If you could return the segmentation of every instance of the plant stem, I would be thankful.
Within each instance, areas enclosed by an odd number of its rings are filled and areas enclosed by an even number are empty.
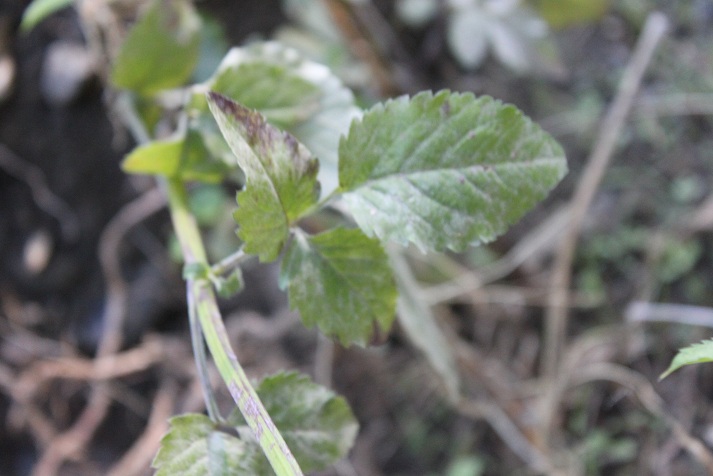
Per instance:
[[[217,275],[222,275],[226,274],[231,271],[237,267],[242,263],[248,260],[252,256],[245,254],[242,248],[236,252],[226,257],[211,267],[211,272]]]
[[[199,379],[203,392],[209,417],[214,421],[222,421],[222,417],[219,410],[211,384],[209,376],[205,349],[201,324],[197,316],[195,297],[192,291],[192,280],[189,280],[186,286],[190,333],[195,362],[198,373]]]
[[[278,476],[299,476],[303,474],[298,464],[259,398],[232,350],[213,289],[208,281],[188,279],[187,290],[193,349],[206,397],[208,410],[212,418],[219,418],[213,394],[207,377],[205,355],[199,333],[202,332],[215,363],[233,398],[259,443],[268,460]],[[196,220],[189,209],[185,186],[180,180],[159,178],[158,182],[168,198],[172,223],[180,244],[185,265],[208,265],[205,249]],[[128,95],[122,95],[117,103],[117,110],[137,141],[142,144],[149,142],[150,138]],[[241,251],[218,264],[218,269],[227,265],[236,265],[245,259],[245,255]]]
[[[190,279],[187,284],[187,291],[190,297],[188,301],[195,305],[195,311],[208,347],[218,369],[232,396],[263,450],[276,474],[280,476],[291,476],[303,474],[280,433],[272,421],[232,350],[212,286],[208,281]],[[178,180],[163,181],[169,200],[169,206],[174,228],[180,243],[186,265],[207,264],[206,254],[196,221],[188,209],[187,196],[184,184]]]

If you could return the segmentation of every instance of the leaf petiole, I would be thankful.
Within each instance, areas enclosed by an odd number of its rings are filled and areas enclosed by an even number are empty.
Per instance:
[[[213,264],[210,268],[211,274],[218,276],[224,275],[229,273],[253,257],[245,253],[242,247],[239,250],[224,258],[217,263]]]

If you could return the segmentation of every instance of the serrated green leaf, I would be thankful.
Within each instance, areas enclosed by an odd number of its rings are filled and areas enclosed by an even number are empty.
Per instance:
[[[560,145],[514,107],[485,96],[478,98],[469,93],[462,94],[443,91],[435,95],[425,91],[412,98],[403,97],[378,105],[352,124],[349,134],[340,144],[339,176],[345,202],[359,225],[368,235],[404,244],[410,241],[422,249],[463,251],[467,246],[491,241],[521,217],[550,191],[566,173],[566,161]]]
[[[327,67],[305,59],[295,50],[274,42],[252,44],[242,48],[233,48],[225,57],[212,79],[198,89],[208,89],[218,92],[247,107],[258,110],[271,123],[290,132],[314,154],[321,162],[319,177],[325,191],[330,192],[337,187],[337,153],[340,136],[346,133],[353,118],[357,117],[362,113],[354,104],[354,96]],[[204,107],[201,103],[205,101],[203,96],[194,95],[191,107],[193,117],[197,120],[203,113]]]
[[[684,366],[701,363],[713,362],[713,339],[700,342],[679,350],[679,351],[672,361],[668,369],[660,375],[659,380],[663,379],[675,371]]]
[[[24,11],[21,22],[20,27],[23,32],[29,31],[46,18],[52,14],[62,9],[71,6],[74,0],[34,0]]]
[[[364,345],[372,335],[376,323],[383,331],[390,327],[394,318],[397,293],[394,280],[386,254],[378,241],[369,238],[357,229],[344,229],[338,228],[315,236],[307,236],[297,233],[289,246],[283,259],[280,282],[282,288],[287,287],[291,308],[298,308],[305,326],[317,325],[324,334],[338,337],[343,344],[355,343]]]
[[[198,60],[200,37],[200,19],[190,2],[181,0],[167,2],[155,0],[132,28],[124,42],[113,66],[111,80],[117,87],[131,90],[143,94],[152,94],[164,89],[180,86],[189,78]]]
[[[221,162],[213,160],[202,141],[201,135],[194,131],[188,131],[185,137],[181,137],[158,141],[154,141],[136,148],[122,161],[122,168],[126,173],[159,175],[186,180],[194,180],[211,183],[219,181],[224,175],[227,169],[227,165]]]
[[[316,85],[298,76],[285,65],[273,64],[265,62],[253,62],[249,63],[239,63],[234,67],[222,69],[211,84],[212,90],[230,98],[234,98],[246,107],[260,111],[270,122],[279,127],[285,128],[305,119],[315,111],[319,104],[319,90]]]
[[[216,161],[234,167],[236,164],[234,155],[223,136],[214,118],[209,109],[206,96],[204,92],[199,94],[195,93],[191,95],[186,105],[187,129],[193,133],[199,135],[202,143],[207,154]]]
[[[245,243],[245,252],[251,254],[258,254],[261,262],[270,262],[275,260],[282,250],[289,235],[289,226],[284,213],[278,206],[279,202],[272,191],[265,187],[258,186],[249,188],[237,194],[238,209],[232,215],[239,226],[237,234]]]
[[[217,93],[209,93],[208,100],[210,109],[246,177],[245,189],[239,193],[237,199],[239,207],[234,216],[239,225],[238,234],[245,243],[245,252],[259,255],[261,261],[271,261],[277,258],[288,236],[290,225],[315,204],[319,195],[319,185],[316,179],[319,163],[304,146],[288,133],[279,130],[266,122],[263,116]]]
[[[345,400],[326,388],[311,382],[308,377],[294,372],[287,372],[265,378],[256,389],[260,398],[302,469],[306,472],[319,471],[346,456],[353,443],[358,430],[358,424]],[[237,425],[243,425],[245,420],[236,410],[230,420]]]
[[[207,438],[208,471],[204,473],[211,476],[262,475],[271,475],[274,473],[270,469],[258,445],[249,443],[221,431],[212,431]],[[172,476],[177,473],[166,473]]]
[[[207,416],[200,414],[187,414],[170,418],[171,429],[162,439],[160,448],[152,463],[153,468],[157,469],[156,476],[197,476],[231,474],[259,474],[256,469],[261,467],[261,454],[256,443],[243,441],[219,430],[215,424]]]

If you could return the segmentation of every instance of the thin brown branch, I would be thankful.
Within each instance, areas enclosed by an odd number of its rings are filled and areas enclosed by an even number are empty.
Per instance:
[[[334,342],[321,334],[318,335],[317,346],[315,352],[315,359],[314,370],[315,382],[330,389],[332,385],[332,378],[334,363],[335,346]]]
[[[460,366],[470,375],[471,379],[477,380],[477,385],[484,388],[491,396],[478,399],[464,397],[455,404],[455,408],[463,415],[475,420],[483,420],[489,424],[507,446],[534,471],[545,474],[556,475],[557,473],[548,455],[544,453],[529,440],[514,417],[508,413],[502,406],[520,398],[517,377],[498,361],[486,358],[474,348],[454,335],[448,336],[454,344]]]
[[[665,422],[679,442],[706,470],[709,474],[713,475],[713,455],[706,445],[688,431],[683,424],[666,410],[662,399],[655,390],[651,383],[641,374],[621,365],[610,363],[598,363],[579,370],[570,382],[571,386],[583,385],[594,380],[601,380],[613,382],[623,387],[631,389],[645,408],[651,413]]]
[[[546,317],[545,340],[542,371],[544,377],[548,379],[556,379],[558,366],[564,345],[567,325],[572,262],[584,217],[594,197],[613,155],[617,141],[632,107],[644,74],[656,49],[668,27],[668,20],[662,13],[654,12],[648,18],[631,59],[625,70],[616,96],[601,124],[596,142],[582,175],[570,208],[569,225],[556,254],[551,282],[551,289]],[[542,399],[541,424],[541,436],[543,444],[548,445],[551,428],[558,401],[546,392]]]
[[[439,292],[442,293],[437,302],[469,302],[475,304],[502,304],[524,306],[546,307],[548,303],[549,289],[544,288],[502,285],[490,285],[475,289],[461,289],[457,283],[452,283],[452,289],[448,289],[445,285],[439,285]],[[575,308],[590,309],[602,304],[602,297],[591,293],[572,291],[569,298],[571,307]],[[448,298],[443,300],[447,293]]]
[[[49,188],[44,172],[38,167],[22,159],[2,143],[0,145],[0,168],[17,179],[24,182],[30,189],[34,202],[43,211],[57,220],[60,226],[64,240],[73,241],[79,238],[80,230],[79,218],[69,205]]]
[[[18,428],[27,423],[31,432],[34,437],[42,446],[46,446],[55,436],[57,432],[53,425],[35,405],[28,401],[23,401],[22,396],[16,384],[16,378],[13,371],[0,363],[0,389],[13,400],[13,404],[8,411],[5,430],[8,431],[14,428]]]
[[[367,65],[375,80],[380,95],[385,96],[393,95],[394,92],[398,92],[389,68],[384,59],[379,53],[368,33],[364,32],[353,10],[354,6],[348,3],[337,0],[323,0],[334,23],[339,29],[346,42],[349,49],[353,55]]]
[[[136,348],[111,356],[99,358],[92,360],[83,358],[67,357],[37,362],[25,369],[15,383],[17,393],[23,396],[23,400],[31,399],[41,385],[51,379],[64,379],[94,381],[104,381],[144,371],[162,360],[167,354],[166,347],[161,340],[150,340]]]
[[[126,233],[134,226],[164,207],[167,200],[160,189],[152,189],[128,204],[113,218],[102,233],[99,246],[99,258],[107,285],[107,293],[103,318],[104,329],[97,351],[97,372],[110,372],[117,362],[111,358],[120,349],[122,341],[122,327],[126,309],[126,284],[121,274],[119,247]],[[50,476],[56,474],[63,462],[81,452],[91,439],[96,429],[103,420],[111,403],[105,381],[97,381],[93,383],[87,405],[72,427],[54,439],[42,455],[33,471],[33,476]]]
[[[173,413],[175,403],[176,385],[172,382],[164,382],[157,393],[153,401],[151,414],[143,433],[117,463],[107,472],[107,476],[131,476],[145,474],[150,465],[153,458],[159,448],[161,439],[168,430],[168,420]]]
[[[672,94],[652,96],[645,97],[637,102],[636,112],[642,117],[665,116],[713,115],[713,94],[707,93],[672,93]]]
[[[462,266],[462,273],[454,279],[442,284],[431,286],[423,290],[425,300],[431,304],[448,301],[473,292],[484,286],[507,276],[529,260],[536,259],[554,252],[557,239],[566,229],[568,222],[568,209],[563,207],[550,215],[543,223],[531,230],[511,249],[501,258],[494,262],[479,269],[475,272]]]
[[[460,413],[473,419],[486,421],[515,454],[519,457],[533,470],[539,473],[553,475],[557,473],[548,458],[528,440],[517,426],[499,406],[490,402],[465,399],[458,403],[457,409]]]

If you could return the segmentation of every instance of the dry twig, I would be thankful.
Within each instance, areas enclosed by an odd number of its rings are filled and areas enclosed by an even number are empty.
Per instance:
[[[585,384],[595,380],[601,380],[613,382],[623,387],[631,389],[645,408],[651,413],[666,423],[680,443],[706,470],[709,474],[713,474],[713,455],[706,445],[692,435],[688,431],[682,423],[665,410],[662,398],[657,393],[649,381],[642,375],[626,367],[611,363],[598,363],[579,370],[569,383],[572,387]]]
[[[379,93],[383,96],[392,95],[397,89],[389,67],[368,32],[365,31],[354,10],[357,6],[343,2],[334,0],[323,0],[334,23],[339,29],[353,55],[367,65],[375,80]]]
[[[636,48],[622,78],[616,97],[601,124],[597,140],[582,175],[570,208],[571,212],[568,227],[556,254],[551,283],[551,289],[546,317],[546,330],[542,372],[545,379],[557,380],[557,371],[565,340],[572,263],[582,223],[615,150],[617,140],[633,104],[644,74],[656,48],[663,37],[668,27],[668,20],[662,13],[654,12],[648,17]],[[541,436],[543,445],[549,445],[550,432],[558,402],[553,396],[552,392],[546,391],[542,398],[541,421]],[[557,387],[553,384],[548,387]]]
[[[64,238],[68,241],[74,241],[79,238],[80,226],[78,217],[68,204],[51,190],[47,184],[45,175],[40,168],[23,160],[4,145],[0,143],[0,167],[7,173],[27,184],[30,189],[34,201],[41,210],[56,219],[60,226]]]
[[[91,360],[83,358],[67,357],[51,360],[39,361],[24,370],[15,383],[15,391],[17,395],[21,395],[24,402],[33,398],[38,388],[51,379],[64,379],[94,381],[105,381],[143,371],[158,363],[168,354],[166,344],[157,338],[146,342],[140,346],[124,352]]]
[[[119,247],[126,233],[134,226],[165,207],[165,197],[160,189],[152,189],[128,204],[111,220],[102,234],[99,247],[99,257],[107,284],[107,293],[103,318],[104,330],[97,352],[97,373],[110,372],[115,365],[115,360],[111,358],[121,347],[122,335],[122,326],[125,315],[127,288],[121,273]],[[83,450],[104,418],[111,402],[104,381],[98,381],[93,383],[88,402],[81,414],[70,428],[55,438],[43,453],[33,471],[33,476],[50,476],[56,474],[63,461],[76,455]]]
[[[168,420],[173,413],[175,401],[176,387],[175,383],[166,380],[161,386],[153,401],[151,414],[143,433],[117,463],[107,472],[107,476],[131,476],[144,474],[158,450],[161,439],[168,429]]]
[[[461,275],[450,281],[424,289],[425,300],[432,304],[451,300],[469,294],[490,283],[503,278],[510,274],[528,260],[553,251],[556,240],[565,230],[568,223],[568,209],[563,207],[550,215],[548,219],[525,235],[518,243],[501,258],[489,265],[485,266],[474,273],[471,269],[463,269]]]
[[[531,443],[515,420],[502,406],[520,398],[519,387],[516,383],[517,379],[514,375],[509,375],[509,371],[497,362],[491,359],[486,359],[481,355],[475,349],[452,334],[449,338],[455,342],[459,363],[494,397],[490,398],[482,397],[478,399],[464,397],[457,403],[455,408],[462,414],[468,418],[486,421],[500,437],[504,443],[534,471],[553,475],[557,474],[550,458]]]
[[[708,93],[675,93],[666,95],[650,96],[641,99],[637,104],[637,113],[641,116],[647,118],[653,116],[673,116],[696,115],[713,115],[713,95]]]

